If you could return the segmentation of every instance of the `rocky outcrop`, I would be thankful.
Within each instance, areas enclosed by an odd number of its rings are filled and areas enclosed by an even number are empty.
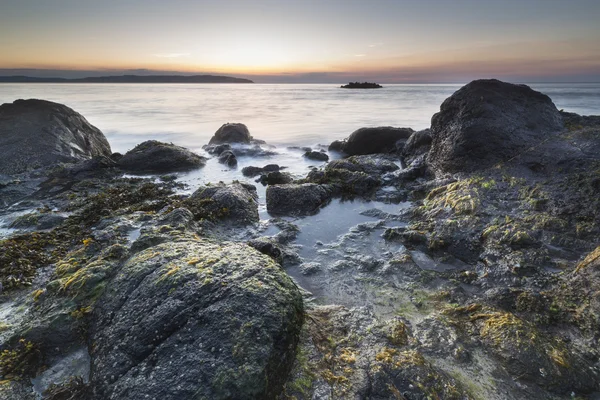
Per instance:
[[[181,240],[146,249],[130,258],[109,284],[104,296],[98,302],[90,335],[93,345],[91,386],[97,398],[226,399],[273,399],[280,393],[293,362],[303,316],[301,295],[293,282],[273,260],[244,244],[219,243],[197,240]]]
[[[219,128],[209,142],[209,145],[225,143],[250,143],[252,139],[248,129],[245,124],[239,123],[226,123]]]
[[[428,162],[436,171],[443,172],[476,171],[491,167],[499,162],[506,161],[541,143],[550,136],[558,133],[564,128],[562,117],[549,97],[532,89],[525,85],[517,85],[494,80],[476,80],[463,87],[443,102],[439,112],[432,117],[431,134],[433,138],[431,150],[428,157]]]
[[[259,219],[256,187],[252,185],[241,183],[235,183],[228,185],[221,184],[207,186],[199,188],[186,202],[186,205],[194,214],[197,219],[224,220],[240,225],[258,222]]]
[[[110,145],[101,131],[92,125],[81,115],[65,105],[42,100],[31,99],[29,100],[17,100],[12,103],[7,103],[0,106],[0,174],[14,174],[41,167],[49,166],[63,162],[69,163],[89,159],[95,156],[111,156]]]
[[[334,141],[329,147],[330,150],[341,151],[349,155],[362,155],[395,152],[397,142],[408,139],[414,131],[409,128],[379,127],[361,128],[352,133],[345,141]]]
[[[317,212],[318,208],[324,204],[331,197],[331,191],[328,186],[309,183],[304,184],[291,184],[268,186],[266,193],[267,210],[272,214],[285,215],[304,215]]]
[[[269,172],[261,175],[261,176],[257,181],[264,185],[288,184],[293,182],[293,177],[289,173],[277,171]]]
[[[126,171],[135,172],[162,173],[190,170],[201,167],[205,165],[206,159],[196,154],[185,148],[171,144],[152,140],[141,143],[126,153],[118,162],[119,167]]]

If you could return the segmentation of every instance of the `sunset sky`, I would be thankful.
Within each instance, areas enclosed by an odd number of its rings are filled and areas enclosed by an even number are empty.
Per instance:
[[[218,73],[250,78],[258,82],[333,82],[370,79],[385,83],[420,82],[461,82],[480,77],[493,77],[524,81],[600,81],[600,0],[364,0],[284,0],[274,1],[226,0],[216,1],[182,0],[3,0],[0,9],[0,75],[20,74],[71,77],[120,73],[126,70],[151,70],[161,74],[170,71],[185,73]]]

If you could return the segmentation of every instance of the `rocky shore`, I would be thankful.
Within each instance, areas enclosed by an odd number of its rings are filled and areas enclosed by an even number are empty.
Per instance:
[[[600,399],[600,116],[582,116],[557,110],[550,98],[527,87],[490,79],[471,82],[445,100],[426,131],[392,127],[362,128],[325,148],[298,148],[297,158],[313,164],[302,174],[273,163],[279,150],[253,137],[243,123],[224,123],[199,155],[178,145],[148,140],[124,154],[113,153],[104,135],[75,111],[63,105],[40,100],[18,100],[0,107],[0,222],[0,337],[0,399],[514,399]],[[238,180],[190,186],[183,177],[190,171],[206,172],[212,160]],[[259,164],[236,169],[242,157],[252,157]]]

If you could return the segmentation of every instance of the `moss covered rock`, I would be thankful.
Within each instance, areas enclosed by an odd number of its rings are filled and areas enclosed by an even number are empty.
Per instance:
[[[218,243],[192,239],[158,245],[139,252],[127,261],[108,285],[104,296],[98,301],[91,328],[92,386],[98,398],[224,399],[272,399],[280,392],[292,364],[303,316],[302,296],[291,280],[272,259],[244,244]]]

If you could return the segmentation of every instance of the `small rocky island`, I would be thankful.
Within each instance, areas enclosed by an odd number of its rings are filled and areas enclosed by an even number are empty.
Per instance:
[[[362,82],[351,82],[349,83],[341,86],[341,88],[350,89],[373,89],[382,88],[382,86],[376,83]]]
[[[307,173],[293,175],[270,161],[278,150],[251,136],[246,125],[230,122],[219,128],[201,155],[174,144],[146,140],[125,154],[113,153],[104,135],[77,112],[61,104],[38,100],[20,100],[0,106],[0,228],[11,231],[0,242],[0,398],[9,400],[120,399],[355,399],[546,400],[598,398],[600,379],[600,116],[582,116],[557,110],[550,98],[528,87],[494,80],[475,80],[444,101],[427,130],[393,127],[361,128],[326,149],[301,149],[297,158],[315,163]],[[179,178],[181,171],[204,171],[214,157],[220,168],[236,168],[235,158],[253,153],[262,166],[245,166],[232,183],[214,182],[189,190]],[[310,232],[345,222],[359,203],[369,205],[341,235],[318,241],[306,239]],[[259,204],[265,205],[270,217],[260,217]],[[304,223],[317,215],[316,226]]]

